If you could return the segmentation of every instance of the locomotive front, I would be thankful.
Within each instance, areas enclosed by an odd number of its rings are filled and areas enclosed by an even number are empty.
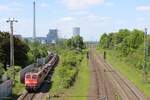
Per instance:
[[[25,76],[25,86],[28,92],[29,91],[36,91],[36,90],[38,87],[38,74],[36,73],[26,73]]]

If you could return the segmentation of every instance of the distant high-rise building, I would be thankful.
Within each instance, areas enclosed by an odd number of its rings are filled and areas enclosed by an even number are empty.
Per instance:
[[[58,38],[58,30],[56,29],[50,29],[48,34],[47,35],[47,43],[56,43]]]
[[[80,35],[80,27],[74,27],[73,30],[73,36],[77,36]]]

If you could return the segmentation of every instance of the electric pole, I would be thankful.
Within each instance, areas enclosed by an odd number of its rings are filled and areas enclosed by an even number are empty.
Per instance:
[[[148,50],[147,41],[147,28],[145,28],[144,37],[144,60],[143,71],[143,75],[144,83],[147,79],[146,78],[147,71],[146,73],[147,61]]]
[[[19,22],[13,18],[13,19],[8,18],[10,19],[6,20],[7,23],[10,23],[10,32],[11,30],[10,39],[10,66],[13,67],[13,72],[14,70],[13,75],[13,79],[15,79],[15,74],[14,61],[14,44],[13,31],[13,23],[15,22]]]

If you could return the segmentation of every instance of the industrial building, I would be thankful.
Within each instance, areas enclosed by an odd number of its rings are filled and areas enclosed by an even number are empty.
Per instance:
[[[74,27],[73,30],[73,36],[78,36],[79,35],[80,37],[80,27]]]
[[[47,35],[47,43],[56,43],[58,39],[58,30],[56,29],[50,29],[48,34]]]

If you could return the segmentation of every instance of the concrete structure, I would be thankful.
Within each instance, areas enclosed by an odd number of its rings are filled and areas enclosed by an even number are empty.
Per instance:
[[[15,35],[14,36],[14,37],[19,38],[21,40],[22,40],[22,36],[17,34]]]
[[[43,44],[46,43],[47,39],[47,37],[36,37],[36,41],[38,41]],[[29,40],[27,41],[33,42],[33,40],[34,42],[33,37],[23,37],[24,40]]]
[[[36,6],[35,8],[36,4],[35,6],[35,0],[33,3],[33,39],[35,43],[36,39]]]
[[[36,40],[43,44],[45,44],[47,40],[47,38],[45,37],[37,37]]]
[[[56,29],[50,29],[47,35],[47,37],[36,37],[36,41],[38,41],[43,44],[46,43],[56,43],[58,40],[58,30]],[[34,40],[33,37],[24,37],[22,38],[31,42],[35,41]]]
[[[56,29],[50,29],[48,34],[47,37],[47,43],[56,43],[58,39],[58,30]]]
[[[73,30],[73,36],[77,36],[80,35],[80,27],[74,27]]]

